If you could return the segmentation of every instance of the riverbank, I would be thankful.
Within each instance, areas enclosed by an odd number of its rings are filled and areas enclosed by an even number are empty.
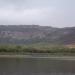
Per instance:
[[[70,48],[64,45],[57,45],[59,44],[56,45],[52,44],[54,45],[48,44],[44,44],[46,45],[0,45],[0,55],[7,55],[5,54],[10,55],[15,54],[15,55],[19,54],[22,55],[31,54],[35,53],[35,56],[37,54],[41,54],[39,53],[43,54],[44,52],[44,54],[57,55],[69,55],[67,54],[71,55],[75,55],[75,48]]]
[[[0,58],[37,58],[35,59],[41,58],[39,59],[44,58],[50,59],[63,60],[75,60],[75,56],[37,56],[25,55],[0,55]]]

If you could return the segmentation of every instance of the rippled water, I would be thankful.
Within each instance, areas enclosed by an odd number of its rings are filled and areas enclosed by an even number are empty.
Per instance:
[[[61,60],[52,58],[0,58],[0,75],[75,75],[75,60],[63,60],[65,59]]]

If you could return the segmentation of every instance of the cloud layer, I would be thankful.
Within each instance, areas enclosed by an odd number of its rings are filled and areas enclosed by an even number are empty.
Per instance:
[[[70,26],[74,26],[75,24],[75,20],[74,22],[75,18],[75,0],[0,0],[0,24],[6,24],[4,25],[9,24],[17,24],[15,25],[22,24],[28,24],[26,25],[31,24],[46,25],[48,25],[56,27],[61,27]]]

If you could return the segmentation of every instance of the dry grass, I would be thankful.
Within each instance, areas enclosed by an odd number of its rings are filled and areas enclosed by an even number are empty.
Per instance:
[[[69,44],[71,45],[66,45],[66,47],[71,48],[75,48],[75,44]]]

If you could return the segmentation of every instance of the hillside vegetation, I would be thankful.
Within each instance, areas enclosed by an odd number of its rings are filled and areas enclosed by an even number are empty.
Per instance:
[[[75,27],[63,28],[58,28],[47,26],[32,25],[7,25],[9,26],[5,25],[0,25],[0,44],[30,44],[44,42],[45,43],[49,42],[47,43],[56,43],[60,44],[58,43],[63,44],[75,44]]]
[[[60,54],[60,55],[62,54],[67,55],[67,54],[71,55],[75,55],[75,27],[58,28],[47,26],[31,25],[17,25],[19,26],[15,25],[0,25],[0,54],[26,54],[39,53],[43,53],[56,54]]]

